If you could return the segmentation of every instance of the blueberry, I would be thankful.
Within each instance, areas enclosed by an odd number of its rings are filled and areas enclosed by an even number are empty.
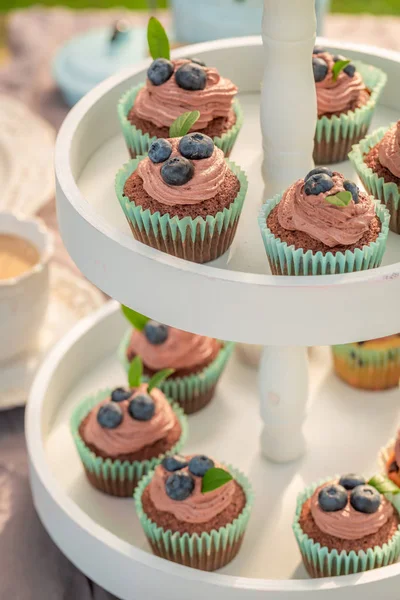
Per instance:
[[[155,345],[159,345],[165,342],[168,337],[168,327],[153,320],[149,320],[146,324],[144,328],[144,334],[147,339],[151,344]]]
[[[101,406],[98,411],[97,416],[97,420],[101,427],[109,429],[113,429],[119,426],[123,420],[123,416],[122,411],[119,405],[115,403],[110,402]]]
[[[351,473],[345,475],[341,477],[339,481],[339,485],[343,486],[346,490],[351,490],[357,486],[366,484],[365,478],[356,474]]]
[[[166,161],[170,156],[172,152],[172,147],[170,143],[165,139],[160,138],[153,141],[150,146],[148,153],[150,160],[154,163],[158,163]]]
[[[114,402],[121,402],[128,399],[131,395],[131,392],[126,390],[121,387],[117,387],[119,388],[114,389],[111,394],[111,400]]]
[[[323,173],[331,177],[333,176],[333,171],[330,169],[326,167],[317,167],[313,169],[306,175],[306,176],[304,180],[306,181],[312,176],[318,174]]]
[[[328,67],[326,63],[322,58],[314,57],[313,56],[312,61],[312,62],[314,77],[315,82],[320,82],[324,80],[328,72]]]
[[[192,458],[189,462],[189,470],[192,474],[196,476],[203,477],[208,470],[214,467],[214,462],[206,456],[202,455],[197,455]]]
[[[329,191],[334,186],[334,182],[328,175],[323,173],[319,173],[311,176],[305,183],[304,190],[306,195],[317,195]]]
[[[175,79],[178,86],[186,90],[195,91],[199,90],[203,90],[206,86],[206,73],[203,67],[192,62],[190,63],[186,63],[177,69],[175,73]]]
[[[350,495],[350,502],[352,506],[356,511],[369,514],[374,513],[378,510],[381,503],[381,497],[378,491],[373,487],[369,485],[359,485],[353,489]]]
[[[334,55],[333,58],[333,60],[335,63],[339,61],[339,60],[343,61],[348,60],[342,55]]]
[[[214,148],[214,142],[208,135],[196,132],[194,133],[190,133],[182,137],[179,143],[179,151],[185,158],[192,159],[200,159],[209,158],[213,154]]]
[[[206,65],[205,63],[196,57],[187,59],[194,63],[203,67],[207,66]]]
[[[184,473],[174,473],[168,477],[165,483],[165,489],[168,496],[173,500],[178,501],[182,501],[189,497],[192,493],[195,486],[195,482],[191,475]]]
[[[148,421],[154,416],[155,410],[155,405],[153,400],[149,395],[141,394],[134,397],[129,403],[128,407],[128,411],[132,418],[139,421]]]
[[[167,162],[165,162],[161,168],[161,176],[167,185],[178,186],[186,184],[194,175],[194,165],[187,159],[180,156],[171,157]]]
[[[174,472],[182,469],[187,466],[187,462],[184,458],[179,456],[180,455],[176,455],[174,456],[169,456],[164,458],[161,464],[166,470],[170,472]]]
[[[326,49],[324,47],[316,45],[313,50],[313,54],[318,54],[326,52]]]
[[[325,512],[334,512],[342,509],[347,505],[348,497],[347,493],[344,487],[340,485],[334,484],[328,484],[319,491],[318,498],[318,502],[321,509]]]
[[[358,197],[359,190],[356,184],[349,180],[346,180],[343,182],[343,186],[345,190],[351,192],[352,197],[355,204],[359,203],[359,195]]]
[[[174,70],[174,66],[172,62],[164,58],[159,58],[154,60],[148,69],[147,74],[149,79],[153,85],[158,86],[163,84],[170,79],[172,75]]]
[[[345,73],[351,78],[353,77],[356,71],[356,68],[354,64],[350,63],[343,69],[344,73]]]

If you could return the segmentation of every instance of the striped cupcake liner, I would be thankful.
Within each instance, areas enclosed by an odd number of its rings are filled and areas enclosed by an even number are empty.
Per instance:
[[[400,527],[388,542],[382,545],[364,550],[348,552],[344,551],[330,550],[315,541],[304,533],[300,525],[300,517],[303,505],[313,494],[318,487],[333,478],[328,478],[313,484],[298,495],[295,518],[293,524],[293,529],[304,564],[310,576],[314,578],[346,575],[363,572],[392,564],[398,560],[400,553]]]
[[[335,371],[340,378],[350,385],[357,388],[372,390],[381,390],[393,388],[399,385],[400,373],[400,348],[397,347],[378,350],[366,348],[352,344],[332,345],[332,351]]]
[[[358,61],[353,61],[366,86],[372,92],[369,101],[361,107],[338,116],[335,115],[331,117],[323,116],[318,119],[317,124],[314,143],[314,160],[316,164],[325,164],[339,162],[347,160],[347,156],[353,144],[357,143],[367,133],[377,103],[387,80],[387,75],[382,70]]]
[[[179,405],[173,402],[172,407],[179,421],[181,428],[181,436],[177,443],[166,453],[148,460],[138,461],[122,461],[109,458],[105,459],[95,454],[85,443],[79,433],[79,428],[82,422],[94,407],[111,395],[112,390],[108,388],[100,391],[93,396],[85,398],[73,411],[70,423],[72,435],[79,455],[90,483],[98,489],[113,496],[126,497],[131,496],[141,478],[156,467],[166,455],[179,454],[185,444],[188,433],[187,419]]]
[[[190,567],[208,571],[214,571],[226,565],[237,555],[243,539],[250,515],[253,503],[253,493],[251,485],[247,478],[239,471],[229,466],[225,466],[244,491],[246,498],[246,503],[241,513],[233,522],[226,525],[217,530],[200,534],[179,533],[164,529],[149,519],[144,510],[142,503],[143,492],[150,482],[154,473],[150,473],[141,480],[134,494],[136,511],[145,534],[154,554],[171,561]]]
[[[132,159],[139,155],[143,155],[147,153],[151,144],[158,137],[143,132],[135,127],[128,119],[129,112],[133,106],[138,93],[145,84],[140,84],[126,91],[118,103],[118,117],[125,141]],[[229,157],[240,130],[243,123],[243,112],[238,100],[234,99],[232,106],[236,116],[236,121],[229,131],[213,138],[214,144],[224,152],[225,157]]]
[[[212,398],[219,379],[228,361],[231,356],[235,346],[234,342],[224,342],[224,343],[216,358],[206,367],[197,373],[178,378],[170,377],[162,382],[159,386],[166,396],[178,403],[186,414],[191,414],[198,411],[209,403]],[[129,344],[132,330],[128,330],[122,339],[119,346],[118,351],[119,360],[127,373],[130,364],[127,358],[127,351]]]
[[[386,246],[386,241],[388,236],[390,215],[386,208],[378,202],[374,202],[376,214],[381,222],[381,230],[376,240],[360,249],[348,250],[344,253],[340,252],[334,254],[329,252],[324,255],[321,251],[314,253],[310,250],[296,249],[293,245],[289,246],[274,235],[267,225],[267,218],[272,211],[279,203],[282,198],[283,194],[278,194],[272,199],[268,201],[261,207],[258,219],[260,229],[271,270],[274,275],[319,275],[345,273],[375,268],[380,265]]]

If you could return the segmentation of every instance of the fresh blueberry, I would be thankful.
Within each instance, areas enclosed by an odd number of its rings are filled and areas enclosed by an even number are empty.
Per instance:
[[[318,495],[318,502],[321,509],[325,512],[334,512],[342,509],[347,505],[348,497],[347,493],[344,487],[340,485],[334,484],[328,484],[321,489]]]
[[[195,486],[195,482],[191,475],[184,473],[174,473],[168,477],[165,483],[165,489],[168,496],[173,500],[178,501],[182,501],[189,497],[192,493]]]
[[[117,387],[119,388],[114,389],[111,394],[111,400],[114,402],[121,402],[128,399],[131,395],[131,392],[126,390],[121,387]]]
[[[122,411],[119,405],[115,403],[110,402],[101,406],[97,414],[97,420],[101,427],[109,429],[113,429],[119,426],[123,420],[123,416]]]
[[[345,190],[351,192],[352,197],[355,204],[359,203],[359,195],[358,197],[359,190],[356,184],[349,180],[346,180],[343,182],[343,186]]]
[[[356,71],[356,68],[354,64],[350,63],[342,70],[348,75],[348,76],[352,78],[354,75]]]
[[[155,405],[153,399],[147,395],[141,394],[134,397],[129,403],[128,407],[128,411],[132,418],[139,421],[148,421],[154,416],[155,410]]]
[[[181,156],[174,156],[164,163],[161,169],[161,176],[167,185],[178,186],[186,184],[194,176],[194,166],[189,160]]]
[[[178,86],[186,90],[195,91],[199,90],[203,90],[206,86],[206,73],[203,67],[192,62],[190,63],[186,63],[177,69],[175,73],[175,79]]]
[[[194,58],[189,58],[190,61],[203,67],[207,66],[206,65],[205,63],[196,57],[192,57]]]
[[[326,52],[326,49],[324,47],[316,45],[313,50],[313,54],[318,54]]]
[[[150,160],[154,163],[160,163],[166,161],[170,156],[172,152],[172,147],[170,143],[165,139],[160,138],[153,141],[150,146],[148,153]]]
[[[317,195],[329,191],[334,186],[334,182],[328,175],[323,173],[319,173],[311,176],[305,183],[304,190],[306,195]]]
[[[352,506],[356,511],[369,514],[374,513],[378,510],[381,503],[381,497],[379,492],[373,487],[369,485],[359,485],[353,489],[350,495],[350,502]]]
[[[187,462],[184,458],[179,456],[180,455],[176,455],[174,456],[168,456],[164,458],[162,462],[162,466],[168,471],[170,472],[174,472],[182,469],[186,467],[188,463]]]
[[[333,58],[333,60],[335,63],[339,61],[339,60],[342,61],[348,60],[342,55],[334,55]]]
[[[148,69],[147,74],[149,79],[153,85],[158,86],[163,84],[170,79],[172,75],[174,70],[174,66],[172,62],[164,58],[159,58],[154,60]]]
[[[351,490],[356,487],[360,485],[364,485],[366,483],[365,478],[356,474],[351,473],[345,475],[341,477],[339,481],[339,485],[343,486],[346,490]]]
[[[313,56],[312,61],[312,62],[314,77],[315,82],[320,82],[324,80],[328,72],[328,67],[326,63],[322,58],[314,57]]]
[[[144,334],[147,339],[151,344],[155,345],[159,345],[163,343],[167,340],[168,336],[168,327],[153,320],[149,320],[146,324],[144,328]]]
[[[192,458],[189,462],[189,470],[192,474],[196,476],[203,477],[208,470],[214,467],[214,463],[211,459],[206,456],[202,455],[197,455]]]
[[[200,159],[209,158],[213,154],[214,148],[214,142],[210,137],[202,133],[194,132],[195,133],[190,133],[182,137],[179,143],[179,151],[185,158],[192,159]]]
[[[333,176],[333,171],[326,167],[317,167],[313,169],[306,175],[305,180],[306,181],[312,176],[318,174],[323,173],[331,177]]]

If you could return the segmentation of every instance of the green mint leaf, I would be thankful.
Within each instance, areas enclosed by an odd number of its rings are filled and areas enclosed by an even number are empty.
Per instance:
[[[233,479],[232,475],[228,472],[221,468],[213,467],[206,472],[202,480],[202,493],[206,493],[214,490],[224,485]]]
[[[400,493],[400,488],[393,482],[387,477],[383,475],[374,475],[367,483],[378,490],[377,491],[383,494],[389,493],[394,494]]]
[[[340,73],[351,61],[349,60],[339,60],[337,61],[336,61],[332,69],[332,73],[333,81],[336,82]]]
[[[141,383],[142,376],[143,372],[143,364],[141,358],[137,355],[132,361],[129,368],[128,375],[128,381],[130,388],[134,388],[138,387]]]
[[[154,60],[160,58],[170,59],[170,46],[168,38],[164,28],[160,22],[154,17],[150,17],[148,24],[147,33],[147,37],[150,54]]]
[[[121,305],[121,309],[123,313],[126,318],[132,325],[135,329],[142,332],[146,324],[150,319],[134,310],[124,305]]]
[[[335,206],[340,207],[346,207],[351,202],[352,198],[351,192],[347,191],[342,191],[344,192],[338,192],[337,194],[325,197],[325,200],[329,203]]]
[[[181,115],[172,123],[170,127],[169,132],[170,137],[181,137],[187,134],[200,117],[200,112],[197,110],[189,112],[186,112]]]
[[[159,387],[160,383],[171,375],[175,370],[176,369],[163,369],[154,374],[151,378],[148,384],[148,388],[147,390],[149,394],[153,388],[158,387]]]

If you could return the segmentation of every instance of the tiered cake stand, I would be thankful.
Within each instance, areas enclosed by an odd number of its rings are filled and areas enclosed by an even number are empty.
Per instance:
[[[56,157],[57,195],[59,223],[67,249],[83,273],[110,296],[160,321],[186,330],[230,340],[267,345],[261,367],[259,388],[255,372],[232,359],[214,401],[205,410],[191,417],[188,452],[204,452],[235,464],[250,475],[256,493],[255,507],[240,555],[219,573],[205,573],[169,563],[152,555],[136,519],[132,501],[115,499],[97,493],[86,481],[69,432],[69,418],[73,407],[85,394],[100,388],[124,383],[124,374],[116,358],[116,347],[127,326],[113,302],[75,328],[49,356],[38,375],[28,405],[26,427],[34,501],[42,521],[57,545],[85,574],[123,600],[183,600],[324,599],[358,600],[378,594],[383,598],[397,600],[400,583],[400,564],[359,575],[319,580],[307,580],[291,529],[296,495],[308,483],[326,475],[351,470],[373,474],[378,450],[394,433],[400,418],[399,391],[366,394],[342,385],[332,374],[328,348],[316,348],[311,361],[308,385],[305,346],[348,342],[400,332],[400,238],[392,233],[382,268],[343,276],[271,277],[257,224],[257,212],[265,194],[261,168],[263,156],[268,194],[290,183],[310,166],[315,106],[311,73],[298,67],[310,58],[314,23],[301,18],[306,3],[310,9],[314,0],[289,0],[285,3],[267,0],[272,21],[279,25],[278,4],[294,7],[287,27],[272,28],[264,21],[264,48],[258,37],[208,43],[177,51],[176,56],[198,56],[238,84],[246,118],[232,157],[247,172],[250,185],[238,233],[230,253],[215,264],[198,265],[165,255],[133,240],[112,189],[115,173],[128,158],[116,117],[116,104],[123,91],[144,79],[147,63],[106,81],[84,98],[69,114],[59,135]],[[400,56],[372,48],[319,42],[347,56],[379,66],[388,73],[388,84],[377,110],[372,129],[400,118]],[[265,65],[262,103],[263,155],[260,125],[260,85]],[[356,178],[348,161],[339,167],[349,178]],[[264,458],[285,462],[303,454],[302,459],[281,466]],[[287,40],[275,39],[279,32],[289,35]],[[291,37],[295,32],[305,35],[303,41]],[[281,56],[283,69],[276,68]]]

